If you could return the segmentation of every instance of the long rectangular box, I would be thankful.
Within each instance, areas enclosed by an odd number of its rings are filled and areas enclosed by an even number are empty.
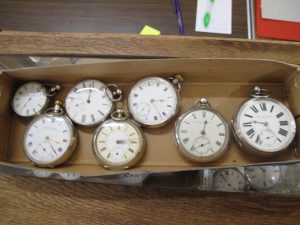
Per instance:
[[[74,172],[86,176],[97,176],[130,172],[159,172],[192,170],[207,167],[218,167],[241,166],[260,163],[287,162],[297,161],[297,152],[294,147],[274,158],[261,158],[248,154],[239,147],[231,134],[230,147],[223,157],[214,162],[205,164],[192,163],[181,156],[177,149],[173,136],[173,132],[175,121],[182,113],[191,108],[194,102],[202,97],[206,97],[212,106],[224,115],[229,124],[233,114],[242,102],[249,98],[249,92],[252,86],[257,85],[272,91],[272,97],[285,103],[292,111],[296,119],[300,113],[300,84],[298,83],[300,71],[298,66],[274,61],[238,59],[158,59],[156,60],[134,60],[89,64],[39,68],[31,68],[2,71],[0,78],[1,91],[0,104],[0,156],[1,164],[23,168],[35,168],[24,155],[22,147],[24,131],[31,119],[21,118],[13,113],[10,104],[11,99],[17,87],[25,81],[39,81],[43,83],[57,83],[62,86],[62,90],[53,100],[57,99],[64,100],[69,90],[79,81],[90,78],[97,79],[105,83],[115,83],[121,86],[125,94],[123,101],[118,107],[126,107],[126,101],[130,89],[139,79],[149,76],[167,77],[176,74],[181,74],[184,80],[180,94],[181,98],[180,110],[176,118],[163,128],[153,129],[144,129],[146,140],[146,153],[140,162],[132,169],[125,171],[117,171],[107,170],[99,165],[92,151],[92,138],[95,127],[87,128],[76,126],[79,134],[79,143],[75,152],[69,161],[59,167],[48,169],[54,172]],[[298,150],[300,146],[300,136],[297,136],[298,146]],[[300,128],[299,118],[297,123]]]

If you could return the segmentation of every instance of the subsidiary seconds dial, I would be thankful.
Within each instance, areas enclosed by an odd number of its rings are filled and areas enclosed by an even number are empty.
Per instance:
[[[139,81],[131,90],[128,98],[128,102],[129,110],[135,120],[144,126],[151,127],[156,127],[161,126],[167,123],[170,119],[174,117],[178,110],[179,106],[179,94],[178,96],[179,87],[177,90],[174,84],[179,85],[180,80],[178,78],[174,78],[170,79],[171,81],[157,77],[149,77]]]

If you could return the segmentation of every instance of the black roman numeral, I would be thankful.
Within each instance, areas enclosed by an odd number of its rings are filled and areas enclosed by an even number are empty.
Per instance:
[[[284,129],[280,128],[279,132],[277,132],[283,136],[287,136],[288,133],[289,132]]]
[[[255,132],[253,128],[252,128],[246,132],[247,135],[253,137],[252,134],[253,136]]]
[[[251,118],[252,118],[254,117],[248,114],[244,114],[244,116]]]
[[[260,139],[260,135],[257,135],[255,142],[258,144],[261,144]]]
[[[278,118],[279,118],[284,115],[283,112],[281,112],[275,116],[277,117]]]
[[[250,107],[256,114],[258,112],[258,110],[254,105]]]
[[[280,126],[284,126],[288,125],[288,121],[280,121]]]
[[[184,138],[186,139],[183,139],[184,144],[186,144],[189,140],[189,138]]]
[[[242,126],[247,127],[251,127],[252,126],[252,122],[246,122],[242,124],[244,125]]]
[[[265,103],[260,103],[260,107],[262,111],[266,111],[267,110],[266,105]]]

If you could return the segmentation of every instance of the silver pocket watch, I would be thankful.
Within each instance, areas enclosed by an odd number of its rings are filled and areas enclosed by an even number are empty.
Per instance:
[[[281,177],[281,170],[279,165],[258,165],[256,166],[251,166],[245,167],[244,172],[250,186],[255,189],[258,190],[268,190],[274,187],[279,184]]]
[[[245,177],[239,168],[225,168],[227,169],[216,170],[213,174],[213,176],[212,189],[216,191],[231,192],[244,192],[247,186],[247,182]]]
[[[66,112],[72,121],[77,124],[84,126],[94,126],[104,121],[110,114],[113,111],[115,102],[120,101],[122,97],[122,91],[117,85],[113,84],[106,85],[103,83],[97,80],[90,79],[79,82],[76,86],[71,89],[66,98],[65,103],[66,107]]]
[[[192,161],[199,162],[210,162],[215,160],[221,157],[226,151],[229,145],[230,133],[229,127],[226,121],[222,115],[214,109],[210,107],[210,105],[205,98],[202,98],[194,103],[194,107],[185,113],[176,121],[174,133],[176,143],[179,150],[183,156]]]
[[[77,133],[71,121],[68,117],[64,115],[64,112],[62,108],[62,104],[60,101],[56,101],[54,107],[48,109],[42,114],[36,117],[30,122],[26,128],[23,141],[24,152],[27,158],[34,164],[41,167],[53,167],[61,164],[65,162],[71,156],[75,149],[77,141]]]
[[[131,114],[135,120],[140,124],[145,127],[154,128],[163,126],[169,122],[177,113],[179,108],[180,100],[179,93],[181,88],[181,84],[183,80],[180,75],[176,75],[176,76],[165,79],[157,77],[148,77],[141,80],[136,83],[131,90],[128,97],[128,107]]]
[[[250,94],[252,98],[243,103],[238,109],[232,119],[233,129],[236,139],[242,148],[249,152],[258,156],[262,156],[269,157],[274,156],[288,148],[294,139],[296,130],[295,120],[292,114],[288,108],[276,99],[270,98],[270,91],[256,86],[251,89]]]
[[[94,153],[97,158],[104,167],[108,169],[127,169],[135,165],[141,158],[144,152],[145,143],[145,139],[142,131],[139,125],[134,121],[129,118],[129,112],[119,109],[111,113],[111,119],[104,122],[97,128],[94,134],[93,141],[93,147]]]
[[[17,115],[24,117],[30,117],[38,115],[42,113],[48,106],[51,98],[62,88],[58,85],[52,85],[42,84],[38,82],[27,82],[18,88],[13,97],[11,104],[14,111]]]

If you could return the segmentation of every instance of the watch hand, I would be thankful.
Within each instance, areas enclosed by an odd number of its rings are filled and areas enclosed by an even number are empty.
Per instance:
[[[59,141],[50,139],[50,137],[46,136],[46,139],[45,137],[46,141],[51,141],[56,143],[59,144],[61,143]]]
[[[200,145],[202,147],[210,143],[209,140],[208,142]]]
[[[152,102],[164,102],[166,100],[164,99],[152,99]]]
[[[231,186],[231,185],[228,181],[226,177],[222,174],[220,175],[225,182],[229,185]]]
[[[207,120],[205,120],[203,128],[201,132],[201,135],[205,135],[206,134],[205,129],[207,124]]]
[[[154,107],[161,119],[163,119],[159,111],[159,110],[154,101],[154,99],[150,99],[152,100],[150,101]]]
[[[267,127],[268,126],[268,122],[264,122],[254,121],[252,122],[255,123],[261,124]]]
[[[39,144],[42,148],[44,152],[47,152],[45,148],[40,144]]]
[[[123,153],[124,156],[126,160],[127,162],[128,160],[124,152]]]
[[[24,109],[27,105],[32,99],[31,96],[24,105],[22,109],[20,110],[23,111]]]
[[[56,155],[57,155],[56,151],[55,150],[51,144],[49,143],[50,146]]]
[[[89,91],[88,100],[87,98],[87,103],[90,103],[91,102],[90,99],[92,91],[92,89],[90,89]]]

